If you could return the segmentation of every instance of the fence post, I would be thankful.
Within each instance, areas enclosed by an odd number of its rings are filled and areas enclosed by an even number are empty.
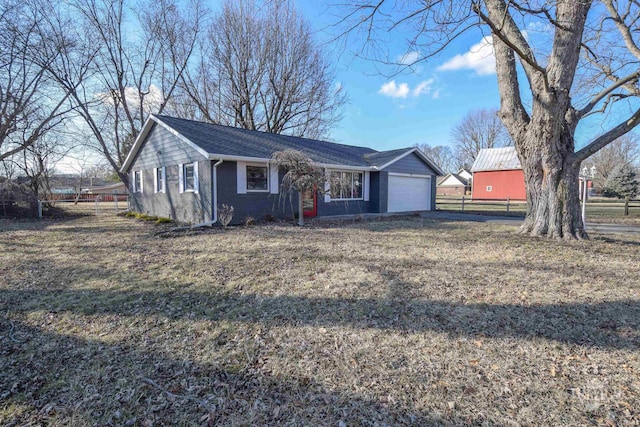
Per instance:
[[[629,215],[629,207],[630,197],[627,195],[625,198],[624,215],[627,216]]]
[[[118,195],[117,191],[114,191],[113,194],[113,198],[115,202],[115,209],[117,215],[119,210],[118,207]]]
[[[41,219],[42,219],[43,214],[42,209],[42,201],[40,200],[37,201],[38,205],[38,218]]]
[[[507,201],[506,208],[506,212],[508,216],[510,209],[510,198],[508,197],[506,201]]]
[[[465,198],[464,194],[462,197],[461,210],[461,212],[464,212]]]

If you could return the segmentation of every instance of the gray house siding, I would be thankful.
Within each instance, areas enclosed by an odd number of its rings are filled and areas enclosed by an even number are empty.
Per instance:
[[[234,217],[232,223],[242,223],[246,217],[250,216],[257,220],[264,219],[266,215],[271,215],[276,218],[287,219],[292,218],[292,211],[297,213],[298,194],[293,192],[290,199],[289,194],[272,194],[261,192],[255,193],[237,194],[237,163],[232,161],[224,161],[217,169],[217,185],[218,207],[224,204],[234,206]],[[320,192],[317,196],[317,216],[324,216],[376,212],[378,208],[369,201],[356,200],[324,202],[324,197]],[[282,181],[284,171],[280,170],[279,175],[278,186]],[[377,187],[372,186],[370,191],[377,192]]]
[[[434,175],[434,180],[437,173],[426,164],[419,156],[414,153],[408,155],[386,167],[383,171],[400,173],[424,175]]]
[[[319,216],[324,216],[354,214],[360,214],[372,212],[371,209],[371,202],[359,200],[339,201],[324,202],[324,199],[322,195],[318,195],[317,214]]]
[[[161,126],[155,124],[147,136],[144,144],[134,160],[131,170],[148,169],[168,165],[173,165],[189,163],[197,161],[205,160],[205,156],[194,148]]]
[[[387,212],[388,194],[388,173],[386,172],[370,173],[370,201],[372,210],[371,213],[382,213]]]
[[[142,170],[143,188],[143,193],[130,191],[131,209],[135,211],[170,218],[180,222],[197,223],[208,221],[212,218],[211,183],[211,162],[196,150],[160,126],[155,125],[148,135],[144,145],[134,160],[130,170],[130,181],[133,186],[133,173],[138,170]],[[199,193],[191,192],[179,193],[179,164],[192,163],[198,161]],[[154,168],[165,167],[166,193],[156,193],[154,187]]]
[[[236,224],[243,223],[246,218],[250,216],[256,220],[263,220],[266,216],[270,215],[276,218],[291,218],[291,210],[288,195],[274,194],[262,192],[249,192],[245,194],[238,194],[237,189],[237,163],[232,161],[225,161],[217,167],[217,195],[218,199],[217,204],[219,208],[223,204],[234,206],[234,217],[231,224]],[[294,207],[297,207],[297,194],[294,194],[292,201]],[[280,170],[278,186],[282,180],[283,172]]]

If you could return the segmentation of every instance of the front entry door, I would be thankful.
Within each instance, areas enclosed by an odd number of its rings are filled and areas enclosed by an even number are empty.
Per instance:
[[[303,217],[315,217],[317,214],[317,191],[307,190],[303,192]]]

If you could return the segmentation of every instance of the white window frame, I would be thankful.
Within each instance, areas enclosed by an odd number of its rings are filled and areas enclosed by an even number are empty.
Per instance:
[[[331,192],[329,191],[326,198],[330,201],[365,201],[368,199],[369,187],[368,182],[369,175],[366,171],[352,170],[328,170],[327,172],[330,177],[332,173],[341,173],[341,181],[342,179],[343,173],[352,173],[352,186],[353,184],[353,174],[358,173],[362,175],[362,180],[360,189],[361,197],[357,198],[349,197],[351,198],[342,198],[344,197],[336,198],[332,197]]]
[[[154,193],[166,193],[166,169],[165,167],[162,167],[158,168],[154,168]],[[158,173],[160,170],[161,182],[161,186],[159,189],[158,182]]]
[[[237,194],[258,193],[263,193],[278,194],[278,168],[271,164],[258,162],[247,162],[237,161]],[[253,167],[267,168],[266,178],[267,176],[267,188],[263,190],[248,189],[247,174],[247,167]]]
[[[198,162],[192,162],[194,163],[179,164],[179,193],[190,193],[199,194],[199,181],[198,166]],[[186,167],[193,166],[193,189],[186,189],[186,173],[185,175]]]
[[[492,192],[492,186],[486,186],[486,192]]]
[[[136,193],[143,193],[143,191],[144,183],[142,170],[135,170],[133,173],[133,192]],[[138,186],[138,182],[137,177],[139,177],[139,185]]]

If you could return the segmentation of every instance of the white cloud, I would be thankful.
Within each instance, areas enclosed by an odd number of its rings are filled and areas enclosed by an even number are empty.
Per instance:
[[[144,96],[143,103],[143,109],[148,113],[155,112],[164,100],[162,92],[160,88],[153,84],[151,84],[148,89],[148,90]],[[124,96],[130,105],[138,105],[140,101],[140,94],[137,88],[131,87],[126,87],[124,91]],[[106,103],[113,104],[113,99],[110,93],[104,92],[95,94],[97,98]]]
[[[420,60],[420,53],[416,51],[413,51],[405,53],[397,58],[398,62],[403,65],[413,65],[419,58]]]
[[[382,85],[378,92],[380,94],[394,98],[406,98],[410,91],[409,87],[407,83],[402,83],[398,85],[396,84],[395,80],[392,80]]]
[[[457,55],[446,62],[437,69],[441,71],[450,71],[466,69],[474,70],[479,75],[486,75],[495,74],[495,59],[491,37],[486,36],[478,43],[472,46],[468,52]]]
[[[433,77],[432,79],[426,80],[419,83],[413,90],[411,94],[413,97],[417,97],[423,94],[429,94],[431,91],[431,87],[434,82],[434,81]]]
[[[433,78],[421,81],[412,90],[408,83],[397,84],[395,80],[392,80],[382,85],[378,92],[378,93],[388,97],[405,99],[409,97],[415,98],[432,93],[435,80]],[[433,93],[432,98],[437,99],[439,95],[439,90],[437,90]]]

